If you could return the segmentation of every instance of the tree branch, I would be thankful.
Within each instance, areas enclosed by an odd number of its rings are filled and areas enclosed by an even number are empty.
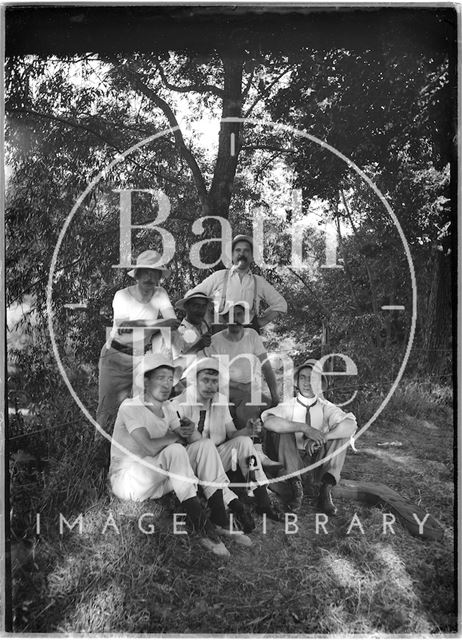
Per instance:
[[[353,285],[352,278],[348,263],[346,256],[346,253],[341,232],[340,221],[340,217],[338,214],[338,199],[337,202],[337,210],[335,218],[337,225],[337,230],[339,242],[339,246],[341,254],[343,259],[344,269],[347,279],[349,285],[350,291],[351,296],[354,302],[359,315],[361,312],[361,310],[359,302]]]
[[[254,145],[248,144],[250,145],[242,145],[241,150],[244,151],[248,151],[265,150],[274,152],[279,153],[283,153],[290,154],[294,153],[294,150],[288,149],[283,148],[276,145],[262,144],[258,144]]]
[[[267,96],[274,85],[285,75],[295,68],[292,64],[288,69],[286,69],[281,73],[263,90],[261,94],[257,96],[245,114],[245,118],[249,116],[255,107],[263,98]]]
[[[187,147],[175,115],[169,104],[144,82],[139,73],[127,65],[123,67],[131,82],[132,86],[139,91],[154,103],[163,113],[167,119],[172,129],[176,144],[182,155],[186,161],[192,173],[201,204],[205,207],[207,199],[207,188],[201,171],[194,156],[188,147]],[[116,59],[112,62],[118,63]]]
[[[202,94],[207,93],[211,93],[219,98],[223,98],[223,89],[220,88],[212,84],[194,84],[181,86],[174,85],[169,82],[167,78],[164,70],[161,64],[158,62],[156,65],[162,80],[166,88],[173,91],[180,93],[195,92]]]
[[[58,122],[66,126],[83,130],[96,137],[104,143],[113,148],[119,153],[123,151],[113,142],[106,137],[87,125],[51,114],[47,114],[28,109],[10,109],[9,113],[14,114],[14,113],[30,115],[43,119],[47,119]],[[155,171],[142,165],[132,158],[131,162],[144,171],[151,175],[176,185],[182,185],[181,181],[177,179]],[[139,130],[123,125],[121,127],[131,130],[139,131]]]
[[[383,317],[379,314],[375,289],[372,273],[367,259],[361,251],[360,252],[361,258],[364,264],[368,277],[372,308],[374,313],[379,320],[381,325],[383,326]],[[340,189],[341,196],[343,205],[347,214],[348,218],[353,230],[354,236],[359,245],[361,244],[358,232],[354,223],[352,217],[349,207],[346,201],[345,195],[343,189]]]
[[[330,312],[318,298],[319,297],[314,291],[311,287],[295,270],[288,266],[289,271],[299,279],[304,285],[310,294],[310,299],[318,306],[322,313],[326,318],[330,318]]]
[[[115,149],[120,153],[122,150],[104,136],[90,127],[78,122],[68,120],[65,118],[48,113],[47,114],[38,112],[30,109],[8,109],[6,104],[6,111],[11,114],[18,113],[34,116],[39,118],[52,120],[71,127],[83,130],[93,135],[102,141]]]
[[[255,68],[253,65],[252,68],[249,74],[249,78],[248,78],[246,86],[243,91],[242,95],[244,100],[246,98],[250,90],[255,73]]]

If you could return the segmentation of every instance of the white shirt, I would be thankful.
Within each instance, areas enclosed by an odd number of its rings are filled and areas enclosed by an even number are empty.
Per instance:
[[[176,316],[167,293],[163,287],[156,287],[153,295],[149,301],[144,303],[137,300],[131,292],[131,287],[127,287],[116,292],[112,303],[113,309],[114,323],[111,331],[109,343],[113,338],[120,343],[135,347],[148,343],[150,338],[142,327],[133,327],[133,331],[129,333],[118,333],[117,323],[123,325],[123,321],[129,321],[142,320],[157,321],[160,312],[162,318],[175,318]],[[154,340],[161,340],[161,333],[156,333],[153,337]],[[159,350],[153,348],[153,352]]]
[[[155,456],[170,444],[181,440],[172,430],[180,426],[180,422],[173,408],[168,402],[162,404],[164,417],[160,418],[152,413],[139,396],[132,398],[128,398],[122,402],[119,408],[114,428],[113,439],[111,446],[111,455],[110,474],[115,472],[135,462],[133,458],[119,449],[115,443],[119,443],[129,451],[140,458],[146,457],[146,451],[137,442],[131,434],[133,430],[144,427],[155,444],[158,451],[149,455]]]
[[[241,280],[237,268],[234,266],[227,270],[220,270],[210,275],[198,285],[186,293],[186,295],[200,291],[205,293],[214,300],[217,306],[219,306],[222,298],[225,278],[225,274],[228,273],[228,277],[226,295],[226,300],[234,302],[244,301],[248,303],[250,311],[250,321],[258,311],[262,300],[268,307],[268,311],[287,312],[287,303],[281,294],[277,292],[275,288],[261,276],[253,274],[249,271],[245,273]],[[253,308],[255,293],[255,282],[257,286],[256,305],[256,309]]]
[[[341,408],[326,400],[316,396],[313,398],[305,398],[299,394],[288,402],[281,403],[275,407],[266,410],[262,413],[261,418],[264,424],[265,419],[272,415],[291,421],[305,423],[307,406],[309,406],[311,427],[325,433],[332,431],[339,423],[348,418],[352,420],[356,423],[356,419],[353,413],[344,412]],[[308,437],[302,432],[296,432],[295,435],[298,449],[303,449]]]
[[[266,351],[263,345],[261,338],[255,330],[250,328],[245,328],[243,336],[240,340],[236,341],[231,340],[226,337],[227,330],[222,331],[217,333],[212,336],[210,347],[205,348],[203,351],[207,356],[220,355],[228,355],[229,359],[229,377],[231,381],[242,383],[246,383],[255,382],[255,384],[261,383],[261,363],[258,356],[266,355]]]
[[[206,413],[202,437],[211,439],[216,446],[226,441],[230,434],[234,433],[236,429],[229,411],[228,400],[223,394],[217,393],[205,404],[199,403],[192,405],[188,402],[188,398],[187,391],[184,392],[170,401],[173,408],[180,413],[180,417],[186,417],[195,423],[197,429],[201,410],[206,410]]]

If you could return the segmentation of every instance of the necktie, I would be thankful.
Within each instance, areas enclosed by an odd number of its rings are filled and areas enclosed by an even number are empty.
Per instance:
[[[310,409],[316,404],[317,400],[310,405],[306,405],[303,403],[297,398],[297,402],[303,406],[306,410],[305,419],[305,423],[309,426],[311,426],[311,422]]]
[[[306,426],[311,426],[311,425],[310,406],[307,406],[306,408],[305,423],[308,425]]]
[[[198,430],[200,434],[202,434],[204,427],[206,414],[206,410],[200,410],[199,415]]]

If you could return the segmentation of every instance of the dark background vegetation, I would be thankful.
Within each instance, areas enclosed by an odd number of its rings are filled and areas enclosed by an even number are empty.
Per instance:
[[[454,629],[451,528],[453,332],[452,285],[456,252],[456,13],[451,9],[279,9],[232,7],[72,7],[9,7],[6,11],[6,162],[8,169],[6,228],[6,302],[8,310],[8,409],[7,452],[10,476],[11,622],[16,630],[298,632],[449,631]],[[182,111],[190,121],[233,116],[281,123],[325,140],[355,162],[383,192],[397,217],[408,242],[417,277],[418,309],[415,340],[399,392],[369,434],[407,448],[399,455],[382,456],[380,448],[366,447],[373,459],[351,462],[350,478],[370,474],[438,514],[447,530],[447,542],[437,547],[408,539],[404,530],[393,540],[350,543],[338,529],[325,549],[303,537],[271,567],[266,566],[275,542],[261,537],[254,588],[232,601],[243,564],[235,561],[215,614],[194,609],[207,600],[215,562],[179,545],[162,526],[163,510],[158,504],[160,533],[145,541],[132,529],[137,508],[117,506],[107,495],[104,472],[93,457],[92,429],[75,405],[59,373],[51,350],[45,304],[50,263],[60,230],[77,198],[106,163],[141,139],[177,125]],[[307,140],[268,126],[222,122],[215,149],[207,149],[181,131],[162,137],[110,171],[83,203],[62,244],[53,285],[53,322],[60,352],[72,385],[92,413],[96,407],[97,363],[114,292],[129,280],[110,265],[118,263],[118,188],[160,188],[171,197],[172,212],[165,226],[177,239],[172,277],[165,286],[173,301],[208,274],[189,265],[189,247],[202,238],[191,233],[194,220],[211,214],[229,220],[234,232],[251,232],[251,209],[259,206],[265,218],[265,258],[285,266],[260,270],[288,299],[289,313],[265,333],[268,349],[288,352],[297,362],[309,354],[346,353],[359,367],[356,381],[337,379],[329,395],[336,402],[359,391],[351,407],[363,425],[383,400],[397,374],[411,332],[411,284],[401,239],[377,198],[345,163]],[[288,226],[296,215],[289,202],[282,216],[269,211],[280,187],[271,170],[279,163],[291,172],[292,187],[303,192],[302,220],[319,200],[338,230],[338,257],[344,271],[324,271],[323,225],[308,232],[304,246],[311,267],[294,271],[287,266]],[[320,566],[344,567],[343,583],[337,571],[323,593],[327,599],[337,589],[334,605],[313,621],[302,605],[276,622],[274,592],[286,588],[288,600],[295,598],[294,567],[299,566],[304,544],[313,545],[305,601],[319,612],[314,586],[323,576]],[[111,507],[132,525],[124,539],[60,537],[53,525],[41,536],[35,535],[35,512],[54,523],[58,514],[90,513],[95,528]],[[407,618],[396,585],[408,581],[419,584]],[[152,220],[154,202],[140,194],[133,215],[138,224]],[[154,588],[160,609],[151,609],[125,594],[135,587],[143,599]],[[133,234],[134,255],[153,244],[153,235],[143,230]],[[188,613],[196,611],[197,624],[177,616],[177,603],[188,591]],[[276,575],[266,597],[259,599],[266,570]],[[386,304],[404,304],[405,312],[382,313]],[[433,602],[426,618],[430,593],[439,588],[445,596]],[[174,582],[175,562],[181,562],[182,589]],[[410,544],[416,563],[402,568]],[[390,593],[384,588],[388,574],[398,575]],[[218,225],[210,222],[205,237],[217,235]],[[361,514],[373,524],[380,516],[373,511]],[[85,310],[73,311],[63,305],[85,303]],[[230,155],[230,134],[237,140],[235,156]],[[211,263],[216,256],[211,246],[204,253]],[[425,580],[418,567],[430,562]],[[363,601],[365,591],[380,596]],[[152,559],[147,572],[144,553]],[[82,83],[74,81],[77,66]]]

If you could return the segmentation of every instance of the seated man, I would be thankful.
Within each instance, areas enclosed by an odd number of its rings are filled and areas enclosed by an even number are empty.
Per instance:
[[[278,475],[297,472],[343,448],[340,452],[315,469],[317,478],[321,483],[317,508],[328,515],[333,515],[337,512],[331,494],[331,487],[337,483],[345,460],[347,444],[357,428],[356,419],[352,413],[346,413],[334,404],[315,394],[312,387],[317,385],[321,392],[321,382],[318,376],[322,375],[315,359],[309,359],[295,370],[295,388],[298,394],[290,401],[264,411],[262,415],[264,429],[268,431],[266,442],[266,453],[283,464],[284,468]],[[289,479],[292,490],[292,501],[287,505],[295,511],[300,509],[304,491],[298,474]],[[323,392],[327,386],[326,378],[322,376]],[[276,482],[272,487],[279,492],[281,488]]]
[[[276,406],[279,401],[276,379],[261,339],[255,330],[244,326],[246,311],[244,304],[227,303],[225,309],[221,315],[228,324],[228,328],[213,335],[210,346],[202,350],[206,356],[225,355],[229,356],[229,393],[230,411],[237,429],[245,428],[248,420],[258,418],[262,409],[271,406]],[[271,400],[261,394],[261,373],[265,379],[271,395]],[[252,389],[255,393],[255,397],[259,399],[260,404],[252,404]]]
[[[248,477],[249,469],[249,460],[253,455],[258,467],[254,470],[256,487],[253,491],[255,498],[257,512],[261,514],[265,513],[270,519],[279,520],[280,516],[273,508],[267,492],[267,478],[259,462],[259,458],[250,437],[253,433],[252,419],[242,430],[237,431],[230,414],[226,397],[218,392],[219,388],[219,362],[213,358],[202,358],[194,363],[185,373],[188,387],[182,394],[171,400],[171,404],[180,416],[188,418],[197,425],[197,431],[201,434],[201,438],[210,440],[216,446],[225,470],[230,471],[233,465],[233,449],[237,464],[244,478]],[[236,515],[245,532],[248,524],[246,514],[238,511],[233,506],[234,500],[229,502],[234,496],[233,492],[224,493],[224,501]]]
[[[181,437],[190,438],[194,431],[194,425],[190,420],[180,422],[174,410],[167,401],[173,385],[174,370],[173,363],[160,354],[149,354],[143,359],[140,373],[143,377],[144,393],[122,402],[116,420],[111,448],[111,459],[109,478],[113,493],[122,500],[142,501],[151,498],[158,498],[173,490],[185,511],[189,523],[195,531],[202,533],[201,543],[217,555],[229,555],[228,551],[219,538],[213,522],[225,527],[227,522],[222,489],[204,483],[216,483],[226,487],[229,483],[216,448],[210,441],[198,439],[185,448],[181,443]],[[197,479],[203,481],[203,490],[211,511],[210,523],[197,497]]]

